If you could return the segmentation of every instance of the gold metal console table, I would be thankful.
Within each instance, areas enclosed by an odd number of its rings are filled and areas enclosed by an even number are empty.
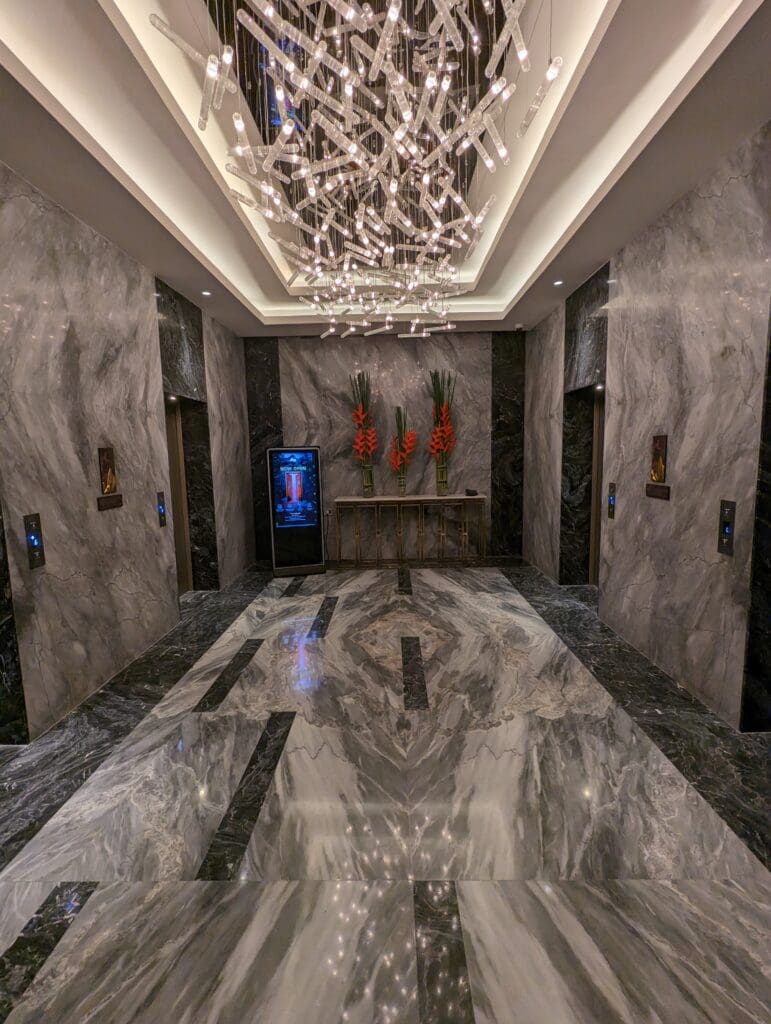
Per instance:
[[[464,564],[484,558],[486,549],[486,495],[453,494],[444,496],[425,495],[356,497],[348,496],[335,498],[337,557],[338,564],[352,564],[356,566],[378,566],[387,562],[418,564],[428,561]],[[344,557],[346,545],[345,528],[350,522],[353,528],[353,557]],[[384,554],[384,546],[388,541],[390,550]],[[433,536],[429,533],[432,521],[434,526]]]

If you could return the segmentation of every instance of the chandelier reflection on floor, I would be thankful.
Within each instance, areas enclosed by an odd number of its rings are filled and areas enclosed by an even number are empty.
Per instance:
[[[381,11],[357,0],[250,0],[241,6],[234,0],[233,29],[251,34],[258,58],[239,66],[239,46],[220,45],[219,52],[204,56],[155,14],[150,22],[204,69],[199,129],[205,130],[212,109],[220,110],[226,94],[240,94],[237,82],[264,99],[266,136],[257,144],[249,138],[241,111],[233,113],[234,158],[224,169],[240,182],[231,195],[275,225],[285,223],[297,230],[293,237],[275,230],[268,232],[294,270],[288,282],[303,281],[312,291],[300,298],[329,323],[323,336],[392,332],[401,320],[410,319],[409,337],[454,329],[449,320],[450,301],[466,291],[460,286],[458,264],[475,250],[496,197],[491,195],[480,209],[472,210],[468,200],[472,178],[480,162],[492,174],[498,161],[507,165],[510,157],[498,123],[517,84],[500,73],[513,46],[519,71],[526,74],[532,65],[520,23],[527,0],[445,0],[388,0]],[[558,56],[551,60],[516,133],[520,139],[530,126],[563,62]]]

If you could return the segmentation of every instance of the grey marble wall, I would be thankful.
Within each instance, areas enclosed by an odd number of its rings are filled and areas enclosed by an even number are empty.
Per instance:
[[[0,745],[25,743],[30,739],[25,705],[11,588],[10,570],[5,539],[2,507],[0,505]]]
[[[607,305],[609,297],[609,264],[605,264],[567,298],[565,313],[565,361],[564,372],[566,392],[605,382],[607,337]]]
[[[220,586],[225,586],[254,563],[254,531],[244,348],[243,341],[206,314],[203,321],[206,385],[209,414],[209,424],[219,577]]]
[[[563,401],[562,463],[561,477],[559,582],[564,585],[588,584],[589,580],[592,491],[593,432],[594,420],[594,388],[590,387],[565,393]]]
[[[617,483],[616,518],[603,524],[600,578],[600,615],[619,633],[735,726],[739,720],[746,635],[753,520],[766,355],[768,306],[770,290],[771,132],[768,127],[721,163],[706,182],[683,197],[613,260],[609,314],[604,481]],[[652,435],[669,434],[667,482],[671,487],[670,502],[645,497]],[[718,505],[722,498],[737,501],[734,558],[717,554]]]
[[[252,489],[252,501],[254,517],[255,552],[257,560],[271,561],[270,518],[267,481],[266,452],[268,448],[283,445],[283,433],[278,341],[274,339],[251,338],[244,341]]]
[[[198,401],[206,401],[206,382],[202,311],[160,279],[156,279],[155,286],[164,392]]]
[[[561,303],[553,313],[526,335],[523,517],[523,557],[556,580],[559,573],[561,475],[563,416],[563,387],[565,304]]]
[[[495,332],[492,336],[491,480],[491,522],[490,553],[494,556],[522,555],[522,525],[525,377],[525,334],[521,331],[509,333]]]
[[[180,399],[181,428],[184,458],[193,590],[209,590],[218,589],[220,584],[212,457],[212,450],[208,407],[207,403]]]
[[[155,492],[169,488],[157,319],[152,275],[107,241],[59,208],[0,164],[0,453],[0,498],[4,506],[8,554],[25,695],[31,735],[42,732],[171,627],[178,617],[172,529],[159,527]],[[123,508],[97,512],[99,488],[97,448],[114,446]],[[41,513],[47,561],[44,568],[28,569],[22,516],[33,511]]]
[[[348,374],[367,369],[371,374],[375,421],[380,443],[375,458],[375,489],[380,494],[398,494],[398,482],[388,463],[390,440],[395,431],[394,409],[398,404],[406,406],[411,427],[419,433],[418,447],[408,474],[408,492],[435,494],[435,463],[426,450],[432,427],[432,402],[427,382],[430,369],[448,369],[458,374],[453,413],[458,442],[449,464],[449,491],[461,492],[468,487],[490,496],[491,376],[491,334],[448,334],[428,339],[400,339],[385,337],[335,339],[301,338],[279,338],[279,350],[283,436],[284,444],[320,445],[323,464],[325,509],[332,509],[335,496],[361,494],[361,470],[351,451],[355,430],[351,419],[352,405]]]
[[[741,712],[741,729],[751,731],[771,731],[771,315],[769,321],[769,345],[766,358],[766,372],[755,513],[745,675]]]

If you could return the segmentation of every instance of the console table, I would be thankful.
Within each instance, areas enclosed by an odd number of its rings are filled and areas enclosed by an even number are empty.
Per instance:
[[[486,549],[486,495],[451,494],[446,496],[424,495],[389,496],[343,496],[335,499],[337,558],[339,564],[350,563],[357,566],[378,566],[387,561],[421,563],[426,560],[463,563],[484,558]],[[350,525],[352,529],[353,550],[352,557],[344,558],[346,530]],[[389,542],[390,552],[384,556],[384,542]]]

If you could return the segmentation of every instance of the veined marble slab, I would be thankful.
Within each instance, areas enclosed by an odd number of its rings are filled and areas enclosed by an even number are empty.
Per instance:
[[[8,1019],[9,1024],[39,1024],[40,1020],[99,1024],[244,1024],[249,1021],[289,1024],[304,1022],[359,1024],[418,1024],[414,923],[411,886],[407,883],[241,883],[189,882],[154,885],[117,883],[97,890]]]
[[[645,1022],[688,1024],[767,1024],[771,989],[769,980],[771,908],[769,888],[702,880],[669,882],[633,881],[588,884],[580,882],[458,883],[460,909],[477,1024],[499,1024],[504,1021],[531,1024],[641,1024]]]

